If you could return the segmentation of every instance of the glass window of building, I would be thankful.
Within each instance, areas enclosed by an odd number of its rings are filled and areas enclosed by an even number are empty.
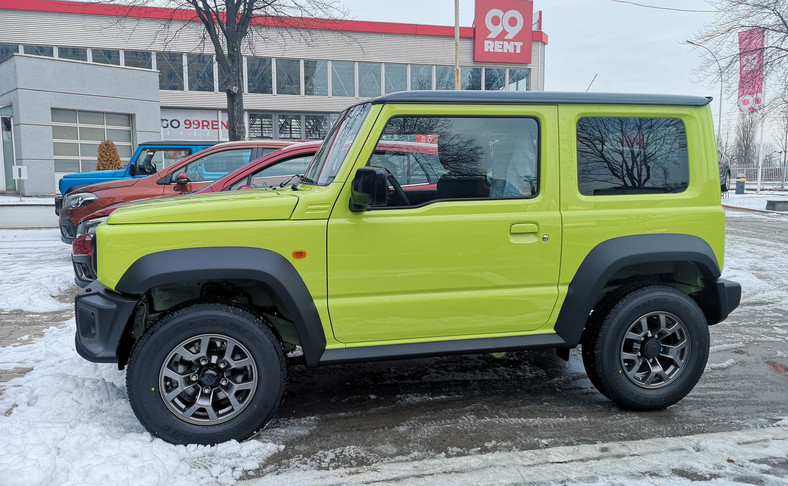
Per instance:
[[[366,98],[376,97],[381,95],[381,65],[378,63],[365,63],[359,62],[358,65],[359,92],[359,96]]]
[[[176,53],[160,52],[156,54],[157,68],[160,74],[160,90],[184,90],[183,67],[183,61],[182,54]]]
[[[284,139],[297,140],[302,139],[302,116],[293,114],[280,114],[278,117],[278,131],[279,139]]]
[[[399,64],[385,64],[385,92],[389,93],[407,90],[407,66]]]
[[[505,89],[505,77],[506,69],[489,68],[485,68],[485,90],[492,91],[499,91]]]
[[[126,66],[149,69],[152,69],[152,53],[144,51],[124,51],[124,62]]]
[[[432,66],[424,65],[411,65],[410,70],[410,90],[432,90]]]
[[[0,62],[1,62],[8,58],[15,53],[19,53],[19,46],[15,44],[0,44]]]
[[[58,58],[73,60],[83,61],[87,61],[87,48],[65,47],[58,47]]]
[[[509,83],[507,89],[511,91],[523,91],[530,90],[530,69],[509,69]]]
[[[481,76],[482,72],[481,68],[467,68],[463,67],[461,70],[461,90],[481,90]]]
[[[269,114],[255,114],[249,113],[249,139],[274,139],[274,134],[273,115]]]
[[[24,45],[24,53],[26,54],[39,56],[54,57],[54,50],[52,46]]]
[[[304,81],[305,95],[328,96],[328,61],[304,60]]]
[[[277,94],[301,95],[300,74],[300,62],[296,59],[276,59],[276,74],[277,80],[276,82]]]
[[[98,145],[105,140],[112,140],[115,144],[122,162],[127,164],[132,154],[132,118],[130,114],[96,112],[59,109],[52,109],[52,132],[55,173],[82,172],[95,170]]]
[[[334,61],[331,63],[332,79],[332,96],[336,96],[355,97],[355,62],[346,62]]]
[[[189,91],[214,91],[214,85],[213,56],[204,54],[187,54],[188,80],[188,87]]]
[[[436,66],[436,90],[455,90],[455,68],[450,66]]]
[[[328,117],[327,115],[305,115],[305,134],[307,140],[322,140],[327,134],[329,126]]]
[[[270,58],[263,58],[249,57],[247,60],[247,69],[248,93],[272,94],[272,70]]]
[[[116,65],[120,65],[120,54],[118,50],[97,49],[93,48],[95,49],[91,49],[92,53],[92,60],[96,63]]]

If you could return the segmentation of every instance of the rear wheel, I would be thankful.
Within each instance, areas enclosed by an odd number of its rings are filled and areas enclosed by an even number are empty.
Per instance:
[[[240,308],[222,304],[211,303],[193,305],[168,314],[145,332],[130,357],[127,375],[127,388],[132,408],[140,421],[152,434],[172,443],[213,444],[233,439],[240,440],[247,438],[263,427],[277,411],[285,392],[286,374],[285,356],[281,345],[275,335],[259,318]]]
[[[584,363],[592,382],[603,394],[624,407],[635,410],[649,410],[665,408],[679,401],[695,386],[705,367],[709,350],[708,326],[702,311],[692,299],[677,289],[662,285],[650,285],[626,294],[602,316],[598,316],[601,324],[588,330],[591,334],[584,339],[583,348]]]

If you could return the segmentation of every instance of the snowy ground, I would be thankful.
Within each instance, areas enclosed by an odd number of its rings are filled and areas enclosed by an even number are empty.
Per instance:
[[[788,192],[784,191],[767,191],[765,190],[760,193],[750,192],[743,194],[737,194],[730,192],[722,201],[722,205],[732,208],[741,208],[746,209],[761,210],[765,211],[767,200],[788,201]],[[770,213],[777,213],[771,210]]]
[[[304,434],[311,417],[282,421],[277,432],[241,443],[231,442],[212,447],[171,445],[151,437],[137,421],[126,398],[125,374],[110,365],[91,364],[78,356],[74,349],[74,319],[55,323],[38,339],[21,335],[12,346],[0,347],[0,370],[24,370],[5,384],[0,383],[0,485],[101,484],[160,484],[165,485],[232,484],[245,478],[245,471],[260,471],[270,457],[283,450],[286,436]],[[337,485],[342,484],[555,484],[684,485],[689,484],[742,485],[747,484],[788,485],[788,419],[768,427],[720,433],[628,441],[618,441],[517,451],[407,457],[366,466],[317,467],[323,462],[329,463],[336,451],[327,450],[312,463],[244,481],[256,485],[279,484]],[[56,297],[71,288],[72,276],[68,247],[60,242],[57,230],[0,230],[0,311],[40,315],[43,323],[53,311],[67,311],[71,304]],[[786,289],[776,289],[757,272],[788,272],[788,257],[756,243],[728,245],[726,277],[743,282],[746,299],[768,300],[776,311],[785,312]],[[769,195],[731,196],[725,203],[753,209]],[[788,216],[739,212],[736,217],[775,218],[775,224],[788,224]],[[775,326],[772,338],[782,343],[785,358],[785,323]],[[731,362],[710,363],[724,370]],[[719,350],[740,344],[722,344]]]

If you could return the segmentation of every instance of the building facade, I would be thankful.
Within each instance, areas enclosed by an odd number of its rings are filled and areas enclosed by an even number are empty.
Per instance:
[[[29,195],[53,193],[56,180],[65,173],[93,170],[99,137],[115,141],[126,161],[134,144],[153,139],[227,140],[226,96],[219,85],[220,73],[213,51],[194,12],[142,7],[131,12],[112,5],[45,0],[0,0],[0,120],[14,146],[0,150],[4,155],[0,189]],[[245,119],[248,139],[321,140],[337,112],[359,101],[395,91],[455,89],[455,44],[453,27],[350,21],[292,21],[286,26],[270,19],[258,19],[245,47],[243,63]],[[501,33],[504,17],[514,11],[494,10],[496,0],[477,0],[477,28],[460,27],[461,90],[543,90],[546,35],[541,31],[539,15],[514,15]],[[31,105],[28,97],[19,97],[36,75],[15,79],[7,73],[43,68],[59,74],[47,77],[51,84],[35,86],[49,101]],[[12,166],[26,166],[27,179],[14,181]],[[36,111],[35,132],[24,129],[30,110]],[[524,41],[505,41],[513,27]],[[151,127],[150,104],[155,105],[156,128]],[[534,2],[518,0],[530,13]],[[80,98],[68,98],[77,85]],[[138,100],[139,104],[124,104],[119,100]],[[488,28],[481,35],[479,24]],[[33,143],[40,147],[32,154]]]

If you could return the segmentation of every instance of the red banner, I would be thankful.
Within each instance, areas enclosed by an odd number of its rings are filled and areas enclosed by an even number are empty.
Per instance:
[[[755,112],[763,106],[763,64],[764,30],[760,28],[739,32],[739,45],[740,73],[738,105],[741,111]]]
[[[530,64],[531,60],[531,51],[533,12],[533,0],[475,0],[474,61],[483,62]]]

